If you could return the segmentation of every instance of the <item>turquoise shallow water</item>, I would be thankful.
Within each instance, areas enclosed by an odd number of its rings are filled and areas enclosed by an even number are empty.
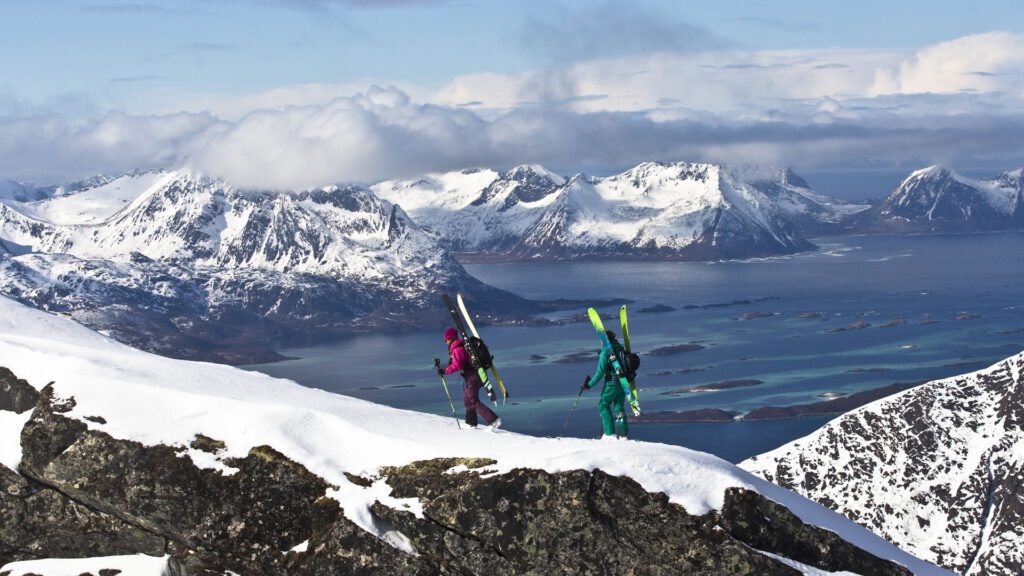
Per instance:
[[[818,239],[820,251],[785,258],[717,263],[521,263],[466,266],[480,280],[530,298],[628,298],[633,348],[641,353],[640,400],[645,411],[714,408],[744,412],[765,405],[783,406],[821,401],[824,393],[852,393],[891,384],[947,377],[979,369],[1024,350],[1024,233],[956,236],[883,236]],[[446,354],[440,332],[397,335],[375,335],[318,346],[280,350],[299,360],[249,367],[308,385],[385,404],[444,415],[452,414],[440,380],[432,371],[432,357]],[[600,344],[589,323],[542,328],[480,327],[512,396],[510,404],[497,408],[507,429],[541,435],[558,436],[573,404],[583,375],[594,372],[594,363],[560,363],[555,361],[576,352],[595,351]],[[829,420],[826,416],[786,421],[634,425],[633,438],[666,442],[710,452],[736,462],[812,432]],[[583,395],[566,429],[566,436],[593,437],[600,434],[596,389]],[[714,392],[665,394],[683,388],[738,379],[757,379],[762,384]],[[649,349],[696,342],[705,348],[663,356],[644,355]],[[447,379],[458,415],[462,417],[460,379]],[[667,313],[639,313],[655,303],[677,308]],[[868,324],[863,328],[829,332],[856,323]]]

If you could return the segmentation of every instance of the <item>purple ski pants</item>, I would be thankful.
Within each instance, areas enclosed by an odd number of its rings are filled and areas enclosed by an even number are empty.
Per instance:
[[[466,410],[466,423],[472,426],[476,425],[478,415],[484,419],[485,423],[489,424],[495,420],[497,416],[493,411],[479,400],[478,395],[483,384],[478,374],[474,372],[465,376],[465,381],[463,399]]]

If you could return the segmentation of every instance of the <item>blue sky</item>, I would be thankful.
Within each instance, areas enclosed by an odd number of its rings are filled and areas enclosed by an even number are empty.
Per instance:
[[[247,186],[304,187],[343,181],[363,182],[483,165],[500,169],[535,161],[561,172],[609,173],[648,159],[789,165],[802,172],[898,172],[940,162],[966,171],[1014,169],[1024,163],[1024,18],[1015,2],[998,0],[853,2],[681,1],[263,0],[222,0],[163,2],[52,2],[0,4],[0,177],[49,183],[105,172],[189,165]]]

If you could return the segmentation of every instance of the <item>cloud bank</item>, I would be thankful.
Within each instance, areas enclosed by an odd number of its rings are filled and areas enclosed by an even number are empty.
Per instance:
[[[364,182],[479,166],[501,169],[524,163],[538,163],[563,172],[609,173],[650,159],[791,165],[799,169],[912,168],[938,162],[959,166],[1024,167],[1024,36],[993,32],[906,52],[863,51],[662,53],[574,64],[535,73],[514,75],[482,74],[459,77],[437,91],[375,87],[349,95],[331,96],[329,87],[301,90],[280,90],[220,103],[228,113],[185,112],[158,115],[111,113],[96,121],[72,122],[56,114],[0,118],[0,178],[52,183],[96,174],[187,165],[248,188],[303,189],[332,183]],[[241,101],[259,104],[248,112],[237,112]]]

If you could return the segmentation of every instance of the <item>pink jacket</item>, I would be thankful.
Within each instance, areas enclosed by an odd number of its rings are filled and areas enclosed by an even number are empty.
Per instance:
[[[449,366],[445,369],[445,373],[450,374],[456,372],[460,372],[464,369],[469,369],[472,365],[471,358],[466,350],[462,345],[462,340],[456,339],[450,346],[451,361]]]

